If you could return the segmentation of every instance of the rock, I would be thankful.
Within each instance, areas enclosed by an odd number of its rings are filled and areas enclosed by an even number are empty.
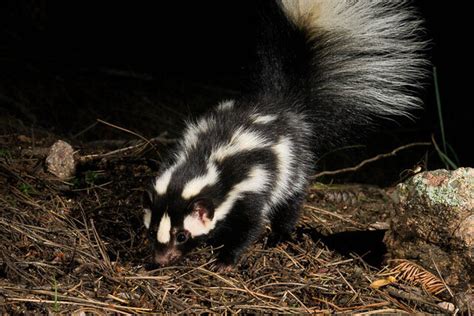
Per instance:
[[[387,232],[384,239],[388,249],[388,257],[396,259],[407,259],[415,261],[435,275],[439,275],[437,268],[447,284],[462,291],[467,289],[473,275],[474,241],[474,168],[460,168],[454,171],[438,170],[420,173],[397,187],[393,194],[393,198],[397,203],[390,220],[390,228]]]
[[[65,180],[72,177],[75,173],[76,162],[74,158],[74,150],[70,144],[61,140],[58,140],[50,147],[48,155],[46,159],[47,170],[62,180]]]

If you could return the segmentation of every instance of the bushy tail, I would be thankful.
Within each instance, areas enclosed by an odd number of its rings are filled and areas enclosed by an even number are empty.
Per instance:
[[[322,105],[339,107],[359,116],[382,115],[409,115],[410,110],[419,106],[420,102],[413,94],[420,86],[420,82],[425,75],[426,58],[421,54],[427,43],[419,39],[423,31],[422,21],[405,1],[335,0],[282,0],[282,7],[289,19],[306,35],[312,51],[311,91],[314,101]]]
[[[267,5],[271,2],[264,2],[260,55],[261,70],[258,84],[265,98],[276,95],[285,99],[292,104],[301,105],[310,113],[313,121],[316,145],[318,149],[336,146],[341,140],[370,125],[376,116],[411,116],[411,110],[418,108],[421,102],[417,95],[427,72],[428,63],[424,55],[427,42],[421,39],[424,35],[423,22],[409,4],[403,1],[339,0],[280,0],[279,5]]]

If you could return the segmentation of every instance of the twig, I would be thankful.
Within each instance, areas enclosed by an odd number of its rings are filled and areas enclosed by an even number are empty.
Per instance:
[[[346,284],[354,294],[354,295],[358,296],[359,295],[355,290],[353,287],[346,279],[340,271],[338,268],[337,271],[339,275]]]
[[[379,309],[381,310],[366,311],[368,312],[358,313],[353,314],[356,315],[361,315],[386,314],[394,315],[405,314],[412,314],[403,310],[397,309]]]
[[[137,276],[132,276],[124,277],[125,280],[149,280],[162,281],[166,281],[172,278],[169,276],[143,276],[139,275]]]
[[[331,171],[324,171],[316,174],[311,177],[311,179],[314,179],[329,175],[334,175],[344,173],[357,171],[367,164],[374,162],[381,159],[389,157],[394,156],[400,151],[413,147],[420,146],[429,146],[433,144],[429,142],[416,142],[418,143],[413,143],[402,146],[395,149],[388,153],[380,154],[368,159],[364,160],[355,166]]]
[[[378,307],[390,305],[391,303],[387,301],[383,301],[381,302],[363,305],[354,306],[341,308],[342,307],[338,307],[340,311],[347,311],[347,312],[351,311],[367,309],[375,307]]]
[[[78,157],[78,161],[81,163],[90,162],[88,161],[98,160],[125,153],[136,149],[141,148],[148,144],[151,144],[155,150],[157,148],[152,144],[155,143],[163,143],[167,141],[159,135],[158,137],[156,137],[146,141],[145,143],[141,141],[133,145],[126,147],[110,151],[106,153],[85,155]]]
[[[318,298],[313,296],[312,299],[324,304],[328,305],[326,306],[331,306],[334,310],[338,311],[342,310],[339,306],[334,303],[327,301],[329,300]]]
[[[18,298],[12,297],[7,299],[7,301],[16,302],[30,302],[39,303],[58,304],[73,305],[97,308],[108,310],[113,312],[117,312],[123,314],[132,315],[123,310],[127,310],[131,312],[148,312],[152,310],[148,308],[133,307],[116,305],[109,303],[104,303],[97,301],[91,301],[90,303],[84,302],[62,301],[47,300],[43,299],[25,298]]]
[[[444,285],[451,297],[454,298],[454,295],[451,290],[446,283],[432,255],[431,249],[429,253],[429,254],[435,268],[438,274],[439,278]]]
[[[96,140],[88,142],[85,145],[89,148],[107,148],[113,150],[128,146],[142,144],[144,141],[137,139],[132,140],[128,139],[129,140],[123,139],[102,139],[100,140]],[[175,142],[176,140],[172,138],[167,138],[168,132],[165,131],[154,138],[150,139],[151,142],[156,143],[171,144]]]
[[[347,222],[354,225],[359,228],[365,228],[367,227],[362,224],[349,219],[343,217],[343,216],[336,213],[325,210],[321,208],[315,207],[311,205],[307,204],[304,204],[303,207],[315,211],[331,216],[335,217],[345,222]]]
[[[389,295],[403,299],[408,301],[415,302],[419,305],[423,305],[428,306],[434,309],[440,311],[445,312],[447,311],[443,308],[433,303],[428,301],[419,295],[418,295],[414,293],[409,293],[395,288],[390,286],[388,286],[386,290],[387,291]]]
[[[403,303],[398,300],[390,295],[391,294],[385,293],[385,292],[378,289],[373,289],[374,291],[378,293],[384,297],[393,304],[397,305],[400,308],[404,310],[408,313],[413,313],[413,311],[410,307]]]
[[[95,127],[98,123],[96,120],[95,122],[94,122],[88,126],[82,129],[82,130],[71,136],[72,139],[76,139],[77,138],[88,131]]]
[[[290,291],[287,291],[287,293],[289,293],[300,305],[301,306],[305,309],[307,313],[311,313],[311,312],[305,304],[296,296]]]
[[[148,139],[141,135],[137,133],[127,129],[113,124],[102,120],[101,119],[97,119],[97,121],[101,123],[117,129],[128,133],[136,136],[144,141],[151,146],[157,151],[157,149]]]
[[[325,267],[334,266],[347,263],[354,261],[354,259],[344,259],[346,260],[335,261],[337,262],[332,262],[324,264]]]
[[[104,263],[104,267],[106,267],[107,268],[109,273],[113,274],[113,267],[110,261],[110,259],[106,250],[106,248],[95,227],[94,220],[90,219],[90,225],[95,240],[100,253],[102,257]]]

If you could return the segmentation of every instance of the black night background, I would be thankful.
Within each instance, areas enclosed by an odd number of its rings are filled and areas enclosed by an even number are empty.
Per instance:
[[[220,100],[230,97],[247,88],[248,78],[255,52],[255,4],[251,1],[130,2],[94,1],[4,1],[0,10],[0,109],[2,118],[15,118],[31,128],[43,128],[79,142],[119,136],[99,125],[82,132],[99,118],[135,131],[147,137],[152,137],[164,131],[178,137],[183,117],[197,115]],[[471,148],[474,125],[469,98],[465,98],[465,86],[469,76],[464,46],[459,9],[440,2],[416,0],[415,4],[426,21],[427,36],[432,42],[428,54],[433,64],[437,68],[446,140],[453,150],[448,153],[462,166],[472,166],[474,162]],[[440,126],[433,82],[431,77],[423,96],[425,103],[424,109],[413,114],[418,118],[413,122],[401,119],[398,124],[389,125],[368,147],[376,146],[373,152],[382,152],[401,144],[416,141],[430,141],[432,135],[441,143]],[[443,167],[436,154],[431,153],[428,162],[428,169]],[[387,128],[391,134],[386,136]]]

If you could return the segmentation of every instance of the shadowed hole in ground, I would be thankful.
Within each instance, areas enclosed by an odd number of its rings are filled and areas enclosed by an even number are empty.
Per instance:
[[[298,241],[300,239],[302,234],[307,234],[316,242],[319,240],[323,242],[329,249],[337,252],[345,256],[349,256],[352,254],[359,256],[368,264],[376,268],[381,268],[383,264],[384,259],[387,249],[383,241],[386,230],[359,231],[341,232],[326,236],[318,232],[314,229],[305,227],[300,227],[297,230]]]

